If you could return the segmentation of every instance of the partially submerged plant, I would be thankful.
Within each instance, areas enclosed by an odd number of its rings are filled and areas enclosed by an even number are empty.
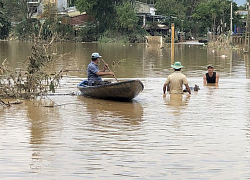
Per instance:
[[[56,52],[56,43],[59,39],[56,33],[48,40],[44,40],[39,36],[34,38],[34,42],[31,48],[31,54],[28,58],[27,70],[18,69],[14,71],[8,70],[7,65],[7,59],[5,59],[0,67],[0,98],[24,98],[26,99],[33,98],[40,95],[46,95],[49,91],[54,92],[59,83],[61,76],[62,72],[54,73],[56,72],[51,72],[51,68],[48,67],[53,63]]]

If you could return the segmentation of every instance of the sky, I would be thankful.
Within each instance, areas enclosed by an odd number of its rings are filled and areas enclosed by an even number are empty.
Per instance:
[[[248,1],[246,0],[233,0],[233,2],[235,2],[239,5],[237,6],[243,5]]]

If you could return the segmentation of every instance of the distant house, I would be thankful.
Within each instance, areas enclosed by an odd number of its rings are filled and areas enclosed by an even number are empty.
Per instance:
[[[236,25],[238,26],[235,25],[233,31],[234,35],[241,35],[245,33],[247,20],[247,16],[248,12],[247,10],[239,10],[234,13],[239,16],[240,16],[240,24]]]
[[[92,19],[85,13],[80,13],[75,7],[72,0],[30,0],[27,2],[27,6],[30,13],[32,13],[32,18],[42,19],[41,18],[43,17],[41,16],[44,11],[44,6],[49,3],[53,4],[56,6],[58,15],[60,15],[62,18],[62,23],[71,25],[72,26],[78,26]]]
[[[32,17],[35,18],[39,17],[43,12],[44,10],[44,5],[49,4],[47,3],[55,4],[58,12],[66,11],[64,10],[66,9],[68,4],[68,0],[29,0],[27,3],[28,11],[31,12],[32,12]]]
[[[148,24],[150,24],[152,22],[156,22],[158,26],[157,30],[160,31],[165,31],[169,29],[170,28],[160,22],[165,19],[169,17],[167,17],[162,15],[156,15],[155,10],[156,12],[156,10],[153,4],[149,4],[137,1],[135,1],[135,11],[138,17],[140,18],[139,23],[143,27],[146,29],[150,28],[149,27]]]
[[[141,17],[143,27],[144,26],[146,25],[146,21],[147,17],[151,17],[150,16],[155,14],[155,9],[151,6],[148,4],[137,1],[135,3],[135,11],[138,17]]]
[[[245,18],[248,13],[248,11],[246,10],[238,10],[238,12],[237,10],[235,14],[242,16],[241,17],[241,18]]]
[[[76,7],[70,7],[72,8],[68,8],[66,12],[64,12],[64,17],[62,19],[62,23],[71,25],[72,26],[77,27],[82,26],[87,22],[92,21],[95,19],[93,18],[87,14],[85,13],[87,12],[81,13],[74,8]]]

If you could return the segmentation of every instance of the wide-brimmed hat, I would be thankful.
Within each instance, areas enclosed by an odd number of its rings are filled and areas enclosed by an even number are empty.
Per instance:
[[[185,67],[181,65],[181,62],[175,62],[173,66],[172,64],[171,67],[175,69],[180,69]]]
[[[101,58],[103,56],[98,55],[100,54],[96,52],[91,54],[93,55],[91,57],[95,59],[97,58]]]
[[[207,68],[213,68],[213,65],[208,65]]]

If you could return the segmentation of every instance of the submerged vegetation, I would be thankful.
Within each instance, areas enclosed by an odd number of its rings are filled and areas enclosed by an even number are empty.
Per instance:
[[[45,40],[40,37],[42,36],[34,37],[33,44],[31,48],[31,54],[28,58],[26,65],[26,69],[22,69],[18,68],[19,69],[12,70],[8,66],[8,62],[6,58],[0,66],[0,98],[23,98],[28,99],[33,98],[39,95],[45,95],[49,92],[55,92],[55,88],[58,86],[61,76],[61,72],[55,73],[56,72],[51,72],[51,68],[49,68],[53,62],[54,58],[56,54],[56,43],[54,42],[59,42],[58,34],[54,34],[50,39]]]

